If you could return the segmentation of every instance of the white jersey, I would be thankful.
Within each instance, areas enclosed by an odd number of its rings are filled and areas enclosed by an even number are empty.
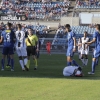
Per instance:
[[[78,41],[78,52],[81,52],[82,46],[80,44],[82,43]],[[79,47],[79,45],[80,45],[80,46]]]
[[[20,43],[20,47],[26,47],[25,40],[25,32],[23,31],[16,31],[15,35],[16,37],[16,46],[18,46],[19,41]]]
[[[87,36],[86,38],[82,37],[81,39],[82,43],[85,43],[89,41],[89,38]],[[87,50],[89,49],[89,45],[88,48],[86,48],[87,46],[87,44],[82,44],[82,49]]]
[[[27,56],[26,46],[25,41],[25,32],[23,31],[16,31],[15,35],[16,37],[16,51],[19,57],[20,56]]]
[[[63,75],[65,76],[69,76],[73,75],[73,74],[75,70],[75,69],[79,68],[76,66],[68,66],[64,68],[63,71]]]

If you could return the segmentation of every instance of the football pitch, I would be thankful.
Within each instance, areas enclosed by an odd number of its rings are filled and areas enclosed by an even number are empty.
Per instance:
[[[89,61],[88,66],[83,68],[84,77],[63,77],[62,73],[63,69],[66,65],[66,56],[63,54],[53,54],[50,56],[46,54],[41,54],[41,55],[38,61],[38,70],[34,70],[34,64],[32,59],[31,61],[31,65],[29,71],[30,72],[25,71],[23,72],[19,64],[18,58],[16,55],[14,56],[15,60],[15,71],[13,72],[10,71],[10,69],[6,69],[5,67],[5,71],[1,72],[3,71],[0,72],[0,100],[100,100],[100,64],[96,67],[96,71],[95,75],[88,75],[87,72],[90,71],[91,71],[91,56],[89,56]],[[81,61],[78,60],[78,56],[77,55],[73,58],[81,65]],[[0,56],[1,58],[1,53]]]

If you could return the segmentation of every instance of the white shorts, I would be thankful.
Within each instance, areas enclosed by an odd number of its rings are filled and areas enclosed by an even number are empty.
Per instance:
[[[27,56],[27,52],[26,47],[16,47],[16,51],[19,57],[20,56]]]
[[[81,55],[82,54],[88,55],[89,54],[89,50],[87,49],[84,50],[83,48],[81,51]]]

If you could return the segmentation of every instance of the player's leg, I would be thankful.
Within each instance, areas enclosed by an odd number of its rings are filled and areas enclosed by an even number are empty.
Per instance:
[[[99,59],[99,57],[97,57],[96,60],[96,65],[98,65]]]
[[[19,62],[23,71],[25,70],[23,60],[23,58],[21,53],[21,49],[18,47],[16,47],[16,51],[19,59]]]
[[[35,65],[34,71],[35,69],[36,71],[38,64],[38,63],[37,59],[35,55],[36,48],[35,47],[31,49],[32,54]]]
[[[68,66],[73,65],[78,66],[78,65],[74,59],[73,60],[74,51],[73,53],[73,48],[69,49],[67,51],[67,64]]]
[[[81,66],[85,66],[85,61],[84,56],[85,52],[82,48],[81,52],[81,56],[82,54],[81,59],[83,65]]]
[[[92,64],[92,71],[87,73],[90,74],[94,74],[95,72],[96,62],[96,58],[98,58],[100,54],[100,50],[96,50],[96,48],[93,53]]]
[[[85,64],[87,67],[88,61],[88,55],[85,55]]]
[[[11,56],[7,55],[7,63],[6,68],[10,68],[10,57]]]
[[[23,57],[24,61],[24,66],[27,71],[29,70],[28,66],[28,62],[27,53],[26,47],[24,47],[21,49],[21,53]]]
[[[7,47],[3,47],[2,54],[1,64],[2,66],[1,71],[4,71],[5,59],[6,55],[8,55],[8,48]]]
[[[27,66],[28,70],[30,66],[30,59],[31,51],[32,51],[30,46],[28,46],[26,50],[27,50],[27,54],[28,58]]]

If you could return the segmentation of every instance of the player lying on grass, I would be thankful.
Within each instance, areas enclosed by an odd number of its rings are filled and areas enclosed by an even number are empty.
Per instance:
[[[64,68],[63,71],[63,75],[65,76],[69,76],[82,77],[83,75],[81,67],[75,66],[68,66]]]

